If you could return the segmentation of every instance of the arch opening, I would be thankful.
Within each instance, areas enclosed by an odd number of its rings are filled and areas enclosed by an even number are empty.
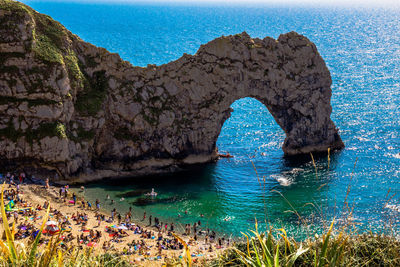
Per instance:
[[[283,154],[281,147],[285,137],[285,133],[282,129],[276,122],[266,106],[260,101],[255,98],[250,97],[246,97],[234,101],[231,105],[232,112],[230,117],[226,119],[222,126],[216,143],[216,147],[219,153],[224,154],[228,153],[233,156],[247,160],[251,157],[256,157],[269,155],[273,155],[279,157]]]

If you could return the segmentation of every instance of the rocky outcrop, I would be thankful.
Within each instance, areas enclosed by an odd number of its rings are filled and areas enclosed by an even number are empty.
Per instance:
[[[343,144],[336,128],[330,117],[331,79],[329,71],[314,44],[305,37],[293,32],[281,35],[277,40],[267,37],[263,39],[252,38],[246,33],[218,38],[200,47],[195,55],[184,55],[177,60],[161,66],[150,65],[146,68],[134,67],[115,54],[85,42],[46,15],[40,14],[22,3],[6,0],[0,0],[0,157],[3,164],[13,164],[37,170],[48,170],[58,173],[58,179],[87,180],[110,176],[140,175],[149,173],[171,171],[181,164],[205,162],[216,159],[216,142],[224,122],[231,114],[231,105],[235,100],[246,97],[253,97],[265,105],[286,134],[283,151],[288,155],[343,148]]]

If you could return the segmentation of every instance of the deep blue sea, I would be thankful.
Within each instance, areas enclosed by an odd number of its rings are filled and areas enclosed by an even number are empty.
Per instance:
[[[134,65],[163,64],[179,58],[183,53],[194,54],[200,45],[222,35],[236,34],[245,31],[253,37],[263,38],[269,36],[276,38],[282,33],[293,31],[303,34],[316,44],[332,75],[332,117],[346,146],[344,150],[331,156],[329,165],[326,157],[316,159],[317,175],[310,156],[293,161],[285,159],[281,148],[284,138],[284,133],[270,115],[266,107],[256,100],[247,98],[236,101],[232,106],[234,110],[230,119],[225,122],[217,144],[220,151],[228,151],[235,157],[191,169],[181,173],[164,176],[105,181],[86,185],[86,196],[90,199],[100,198],[104,209],[109,210],[114,206],[103,199],[108,193],[116,202],[115,206],[122,211],[132,206],[137,219],[142,216],[144,211],[165,221],[175,221],[178,225],[201,220],[203,225],[228,235],[236,236],[254,226],[255,218],[262,224],[268,222],[277,227],[283,226],[291,233],[302,233],[308,224],[334,219],[340,223],[346,194],[349,207],[353,210],[352,219],[362,230],[369,229],[382,230],[389,225],[400,226],[400,10],[273,6],[245,7],[190,5],[185,6],[161,4],[96,4],[25,1],[35,9],[51,16],[86,41],[120,54],[123,59],[129,61]],[[127,197],[120,203],[121,193],[130,192],[134,195],[153,188],[159,193],[156,201],[148,202],[141,196]]]

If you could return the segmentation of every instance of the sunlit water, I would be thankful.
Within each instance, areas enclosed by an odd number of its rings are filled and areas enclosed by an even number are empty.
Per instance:
[[[104,209],[111,210],[113,206],[104,199],[108,193],[116,202],[114,206],[121,211],[132,207],[137,218],[141,218],[144,211],[169,222],[175,221],[177,225],[201,220],[202,224],[223,233],[236,236],[254,226],[255,217],[260,221],[268,221],[276,226],[283,226],[291,232],[301,232],[304,226],[299,218],[318,221],[328,213],[328,221],[335,215],[339,217],[350,184],[351,186],[348,197],[350,208],[354,206],[354,222],[359,223],[362,229],[381,229],[383,221],[399,226],[400,194],[400,10],[367,10],[275,7],[268,8],[220,7],[187,7],[155,5],[143,5],[71,4],[27,2],[42,13],[49,14],[83,39],[117,53],[134,65],[161,64],[177,59],[184,53],[194,54],[200,45],[220,36],[246,31],[253,37],[271,36],[276,38],[282,33],[296,31],[306,36],[315,43],[330,69],[333,81],[332,90],[333,120],[340,129],[340,134],[346,146],[343,151],[331,156],[329,170],[326,158],[316,159],[317,175],[309,156],[295,162],[284,159],[281,147],[285,135],[261,103],[249,98],[236,101],[232,106],[234,110],[232,117],[225,122],[217,144],[220,151],[229,151],[234,157],[172,175],[100,182],[86,185],[86,197],[92,200],[99,198]],[[143,201],[143,193],[154,187],[159,194],[153,202]],[[121,194],[128,192],[133,195],[120,202]]]

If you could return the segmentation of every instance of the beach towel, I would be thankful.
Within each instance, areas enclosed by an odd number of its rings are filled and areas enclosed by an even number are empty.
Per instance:
[[[36,231],[32,233],[34,234],[32,234],[35,239],[36,237],[39,232],[39,230]]]
[[[15,205],[13,200],[9,200],[11,201],[6,205],[5,210],[6,211],[12,211]]]

